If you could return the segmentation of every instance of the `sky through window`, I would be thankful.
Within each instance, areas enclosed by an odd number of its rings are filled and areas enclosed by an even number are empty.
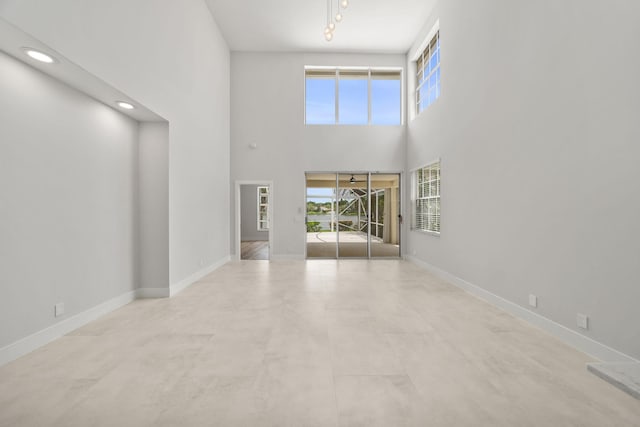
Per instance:
[[[402,120],[401,107],[401,71],[351,70],[307,70],[305,82],[305,109],[306,125],[331,125],[335,124],[344,125],[400,125]]]

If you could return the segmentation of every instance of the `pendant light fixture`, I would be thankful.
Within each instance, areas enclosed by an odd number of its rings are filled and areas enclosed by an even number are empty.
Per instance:
[[[334,0],[337,2],[336,7],[336,15],[333,14],[333,0],[327,0],[327,15],[326,26],[324,29],[324,36],[327,41],[331,41],[333,38],[334,34],[333,34],[336,28],[336,24],[342,22],[344,17],[341,10],[347,8],[349,4],[349,0]]]

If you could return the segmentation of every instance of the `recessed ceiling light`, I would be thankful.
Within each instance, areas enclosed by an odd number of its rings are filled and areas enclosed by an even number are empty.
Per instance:
[[[127,110],[131,110],[135,108],[134,105],[131,104],[127,102],[121,101],[117,101],[116,104],[120,107]]]
[[[23,49],[27,55],[33,59],[34,59],[41,62],[50,64],[56,62],[55,58],[49,55],[34,49],[30,48],[23,48]]]

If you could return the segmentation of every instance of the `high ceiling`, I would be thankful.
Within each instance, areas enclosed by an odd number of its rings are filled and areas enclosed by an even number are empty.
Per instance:
[[[339,52],[406,53],[425,24],[435,0],[349,0],[349,6],[343,13],[344,19],[337,27],[334,38],[330,43],[324,39],[323,29],[326,25],[327,9],[327,0],[206,0],[213,15],[232,51],[246,51]],[[331,0],[335,12],[338,0]]]

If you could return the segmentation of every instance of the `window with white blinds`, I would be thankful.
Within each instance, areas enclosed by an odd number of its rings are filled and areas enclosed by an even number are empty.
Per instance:
[[[257,189],[257,231],[269,231],[269,187],[265,186],[258,186]]]
[[[400,125],[402,121],[402,70],[355,68],[320,68],[306,67],[305,72],[305,124],[313,125]]]
[[[439,30],[435,34],[416,61],[416,67],[417,71],[416,80],[416,111],[418,114],[435,101],[440,95],[440,45]]]
[[[441,174],[440,161],[437,161],[414,171],[413,178],[414,229],[424,231],[440,234],[440,202]]]

